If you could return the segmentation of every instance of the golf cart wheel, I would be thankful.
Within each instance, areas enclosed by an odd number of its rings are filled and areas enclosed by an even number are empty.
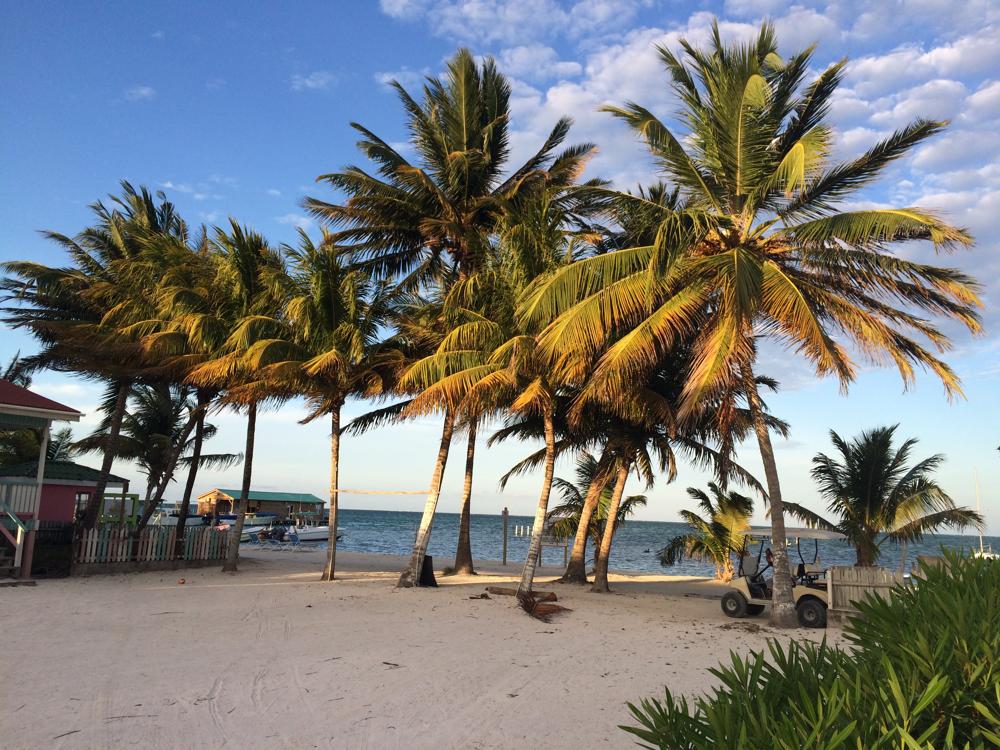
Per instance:
[[[747,614],[751,616],[758,616],[763,613],[765,609],[765,605],[755,604],[751,604],[747,603]]]
[[[818,599],[810,597],[800,600],[796,607],[799,624],[803,627],[808,628],[822,628],[826,626],[827,619],[826,614],[826,606]]]
[[[722,597],[721,604],[722,610],[727,616],[735,618],[742,618],[746,616],[748,611],[748,603],[744,596],[738,591],[729,591]]]

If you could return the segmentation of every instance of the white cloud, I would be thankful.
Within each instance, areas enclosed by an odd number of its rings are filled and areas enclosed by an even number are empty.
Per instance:
[[[212,90],[220,90],[226,86],[227,82],[225,79],[218,77],[214,77],[206,81],[205,85],[207,89]]]
[[[281,191],[275,188],[269,188],[266,192],[269,196],[278,197],[282,195]]]
[[[963,84],[957,81],[944,79],[936,79],[875,102],[875,107],[881,110],[871,116],[871,122],[881,125],[901,126],[919,117],[940,120],[950,119],[956,116],[962,103],[966,99],[967,89]]]
[[[939,46],[926,51],[920,46],[903,46],[883,55],[870,55],[851,62],[848,68],[849,81],[860,95],[869,96],[889,93],[914,82],[931,78],[959,78],[994,72],[1000,65],[1000,32],[992,27],[959,38],[952,43]]]
[[[163,189],[173,190],[182,193],[193,193],[195,188],[185,183],[174,183],[173,181],[167,180],[168,181],[158,183]]]
[[[413,88],[422,83],[425,78],[431,74],[430,68],[426,67],[419,70],[413,70],[404,66],[401,70],[395,71],[377,72],[374,77],[377,82],[382,85],[387,87],[394,81],[400,83],[404,88],[409,89]]]
[[[775,19],[775,28],[778,40],[785,50],[800,50],[812,44],[828,42],[841,38],[841,32],[833,19],[826,15],[817,11],[799,6],[793,6],[788,13]]]
[[[127,101],[134,102],[149,100],[153,99],[156,95],[155,89],[149,86],[143,85],[128,88],[124,93],[124,96]]]
[[[575,77],[582,73],[583,67],[578,61],[560,61],[554,48],[539,44],[513,47],[502,50],[498,61],[502,71],[507,75],[532,80],[545,80],[555,78]]]
[[[279,223],[286,225],[292,225],[304,230],[310,229],[315,224],[309,217],[295,213],[289,213],[274,219]]]
[[[381,11],[395,18],[405,20],[425,19],[433,33],[466,41],[523,44],[545,37],[565,35],[573,37],[595,31],[605,33],[623,28],[634,20],[639,9],[652,4],[650,0],[581,0],[571,5],[553,0],[381,0]]]
[[[427,3],[423,0],[380,0],[380,7],[383,13],[395,18],[406,19],[411,19],[417,17],[425,10]]]
[[[153,39],[161,40],[165,39],[165,33],[161,30],[157,30],[150,35]]]
[[[989,117],[995,118],[1000,117],[1000,81],[992,81],[984,84],[974,93],[968,97],[963,115],[974,121]]]
[[[318,70],[305,75],[299,74],[294,74],[290,80],[290,85],[293,91],[322,90],[326,90],[337,80],[337,76],[333,72],[322,70]]]

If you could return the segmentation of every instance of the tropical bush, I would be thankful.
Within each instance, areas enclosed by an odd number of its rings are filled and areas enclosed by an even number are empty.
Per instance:
[[[915,586],[896,588],[887,600],[872,596],[857,605],[861,613],[845,626],[845,637],[852,649],[843,650],[821,643],[769,641],[768,649],[744,657],[733,653],[729,664],[710,671],[721,683],[712,694],[691,701],[667,691],[663,700],[649,699],[628,706],[638,726],[622,726],[646,747],[694,750],[700,748],[808,748],[822,750],[896,748],[923,749],[1000,747],[1000,565],[946,552],[946,566],[922,566],[922,577]]]

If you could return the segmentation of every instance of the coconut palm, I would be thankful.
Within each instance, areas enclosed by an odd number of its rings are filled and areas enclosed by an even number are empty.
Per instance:
[[[358,146],[375,167],[374,175],[357,166],[318,178],[348,196],[339,206],[311,198],[305,203],[309,211],[336,230],[336,242],[353,245],[380,276],[397,279],[404,290],[413,291],[429,286],[447,294],[453,284],[468,278],[489,264],[495,250],[494,239],[506,205],[532,186],[542,174],[569,182],[575,181],[579,171],[575,168],[593,148],[586,144],[555,153],[569,132],[569,119],[559,119],[540,149],[518,168],[509,171],[510,85],[490,57],[479,64],[469,50],[461,49],[449,60],[444,78],[427,78],[420,102],[397,82],[392,83],[407,115],[408,140],[417,156],[412,163],[370,130],[356,123],[352,126],[363,136]],[[423,560],[438,496],[432,486],[414,545],[414,560]],[[456,418],[446,410],[435,476],[442,474]]]
[[[530,592],[552,483],[556,449],[555,414],[559,387],[536,355],[537,343],[532,332],[519,326],[516,314],[517,301],[525,286],[535,277],[573,259],[574,255],[596,238],[586,221],[603,207],[593,197],[597,181],[577,187],[573,184],[591,151],[590,147],[574,150],[555,159],[548,173],[538,175],[530,187],[505,203],[497,246],[476,272],[457,282],[446,298],[445,310],[454,322],[434,354],[416,363],[403,378],[408,385],[424,389],[407,409],[413,413],[435,409],[464,416],[470,424],[506,411],[540,418],[545,449],[542,487],[519,592]],[[418,570],[415,559],[410,569]]]
[[[884,542],[905,543],[921,539],[923,535],[945,527],[964,529],[974,525],[982,529],[983,519],[976,511],[956,506],[953,499],[937,484],[932,475],[945,459],[942,455],[936,454],[911,464],[911,454],[918,441],[912,437],[897,447],[893,444],[898,425],[866,430],[849,442],[832,430],[831,439],[839,454],[839,458],[820,453],[813,458],[812,475],[836,520],[831,521],[797,504],[786,504],[788,511],[809,526],[842,533],[856,549],[856,566],[876,565]]]
[[[137,262],[151,239],[168,237],[186,241],[187,227],[162,192],[154,196],[145,188],[137,189],[123,180],[121,196],[112,196],[109,203],[97,202],[91,206],[96,223],[73,237],[49,231],[44,234],[63,248],[70,257],[71,266],[54,268],[27,261],[3,263],[0,267],[10,275],[0,283],[7,301],[18,301],[18,306],[5,308],[9,325],[30,330],[43,346],[40,352],[27,359],[31,366],[72,372],[109,384],[115,394],[110,426],[112,439],[104,455],[96,486],[84,511],[82,524],[86,529],[96,524],[99,506],[114,459],[113,444],[121,424],[134,381],[143,375],[147,365],[137,344],[121,335],[115,326],[106,324],[106,316],[121,307],[142,307],[149,302],[149,292],[160,278],[156,273],[140,275],[139,271],[151,271],[147,265]]]
[[[712,481],[708,485],[711,495],[698,488],[690,487],[686,490],[690,497],[698,502],[698,507],[703,515],[691,510],[680,510],[680,516],[693,529],[690,533],[674,537],[658,554],[661,564],[667,566],[676,564],[686,557],[711,562],[715,567],[715,578],[725,582],[731,581],[734,572],[730,553],[741,549],[745,533],[750,527],[749,521],[753,511],[753,499],[730,490],[726,491]]]
[[[427,77],[419,102],[398,81],[391,82],[406,113],[407,140],[417,157],[412,163],[366,127],[351,123],[362,137],[357,146],[375,167],[375,175],[355,166],[317,178],[348,197],[338,205],[311,198],[306,201],[308,211],[337,230],[337,242],[354,245],[384,277],[405,278],[407,289],[415,289],[418,282],[440,283],[452,268],[457,278],[468,276],[484,265],[491,251],[490,240],[502,215],[502,203],[517,197],[541,173],[559,160],[555,152],[568,134],[570,123],[566,117],[558,121],[539,150],[518,168],[509,171],[510,85],[490,57],[479,63],[468,49],[460,49],[447,63],[444,78]],[[566,150],[563,158],[593,149],[588,144]]]
[[[196,386],[219,390],[222,394],[217,402],[247,413],[247,424],[240,497],[236,504],[237,519],[230,531],[224,572],[237,572],[239,547],[251,485],[257,413],[261,403],[287,398],[290,394],[271,383],[264,389],[260,385],[262,367],[272,363],[261,359],[271,338],[277,334],[274,323],[281,305],[279,280],[284,272],[281,256],[262,236],[230,219],[229,232],[217,227],[211,241],[215,269],[213,304],[200,310],[198,300],[191,305],[191,312],[182,318],[182,326],[191,332],[208,331],[213,340],[221,329],[227,338],[213,353],[212,358],[194,367],[188,375],[188,380]]]
[[[566,539],[576,536],[591,487],[600,487],[595,509],[584,526],[586,539],[592,540],[596,548],[600,543],[606,526],[612,491],[606,482],[602,482],[600,475],[604,470],[599,459],[587,451],[582,451],[576,461],[576,482],[559,477],[554,478],[553,487],[562,496],[562,502],[548,512],[547,528],[554,537]],[[647,497],[643,495],[633,495],[622,499],[617,514],[616,525],[621,526],[638,508],[647,505]]]
[[[913,381],[916,368],[927,368],[941,378],[948,394],[959,393],[959,380],[951,368],[917,340],[925,337],[939,350],[949,347],[949,338],[924,315],[957,320],[973,332],[980,331],[976,282],[957,270],[906,260],[888,251],[896,243],[930,241],[941,252],[972,244],[971,236],[921,208],[840,210],[837,204],[873,182],[888,166],[943,129],[944,123],[917,119],[855,159],[830,165],[831,130],[825,122],[830,100],[842,77],[845,62],[834,63],[806,85],[812,50],[779,58],[773,28],[766,23],[753,41],[725,45],[716,25],[709,49],[700,50],[685,42],[681,56],[661,47],[660,54],[682,107],[680,131],[674,132],[639,103],[607,108],[643,138],[668,181],[679,190],[675,206],[660,206],[640,196],[618,195],[616,200],[659,214],[655,242],[585,259],[539,282],[526,297],[521,314],[527,323],[550,324],[540,343],[555,360],[601,355],[587,390],[608,398],[659,362],[676,342],[696,333],[680,416],[698,411],[707,393],[740,390],[753,416],[766,476],[776,560],[772,623],[795,625],[785,541],[782,496],[774,454],[756,386],[757,338],[766,336],[805,358],[819,375],[835,375],[846,389],[856,372],[849,344],[867,359],[895,364],[907,385]]]
[[[331,581],[335,577],[337,525],[339,502],[339,467],[342,408],[349,395],[373,396],[382,394],[403,356],[389,348],[380,346],[380,336],[389,318],[390,298],[388,284],[374,280],[370,269],[357,265],[352,248],[340,248],[333,244],[328,234],[320,244],[314,243],[305,232],[300,232],[298,247],[283,246],[289,271],[282,281],[284,305],[280,319],[273,320],[273,328],[279,332],[274,338],[261,341],[249,351],[261,373],[262,397],[267,397],[275,383],[281,388],[305,396],[310,410],[305,422],[324,416],[331,419],[330,498],[329,534],[326,563],[321,580]]]
[[[11,359],[4,368],[0,378],[7,381],[24,388],[29,388],[32,382],[32,378],[30,370],[18,351]]]
[[[137,525],[137,533],[145,527],[174,477],[178,466],[187,466],[195,462],[200,466],[227,467],[239,460],[239,456],[232,454],[204,454],[198,439],[190,436],[191,415],[198,406],[192,402],[189,387],[163,384],[149,385],[142,384],[135,387],[114,448],[115,457],[131,461],[146,478],[146,488],[142,514]],[[109,406],[105,404],[104,417],[94,432],[73,444],[74,451],[105,453],[109,441],[111,416]],[[211,439],[216,433],[215,426],[202,423],[201,440]]]

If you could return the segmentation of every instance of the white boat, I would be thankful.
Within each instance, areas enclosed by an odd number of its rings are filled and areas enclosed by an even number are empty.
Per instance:
[[[298,537],[300,542],[313,542],[328,541],[329,537],[329,526],[305,526],[303,527],[295,527],[294,529],[289,529],[290,533],[293,530]],[[343,529],[337,528],[337,540],[343,537]]]
[[[972,557],[978,559],[982,559],[994,561],[1000,561],[1000,553],[994,552],[991,544],[988,548],[984,546],[982,530],[980,528],[979,539],[979,549],[972,552]],[[975,482],[977,506],[977,513],[981,514],[981,505],[978,470],[975,473]]]
[[[180,516],[180,502],[161,502],[154,511],[149,521],[149,525],[164,526],[176,526]],[[189,506],[189,512],[186,518],[186,527],[202,526],[204,523],[203,516],[191,514],[190,509],[195,506]]]

